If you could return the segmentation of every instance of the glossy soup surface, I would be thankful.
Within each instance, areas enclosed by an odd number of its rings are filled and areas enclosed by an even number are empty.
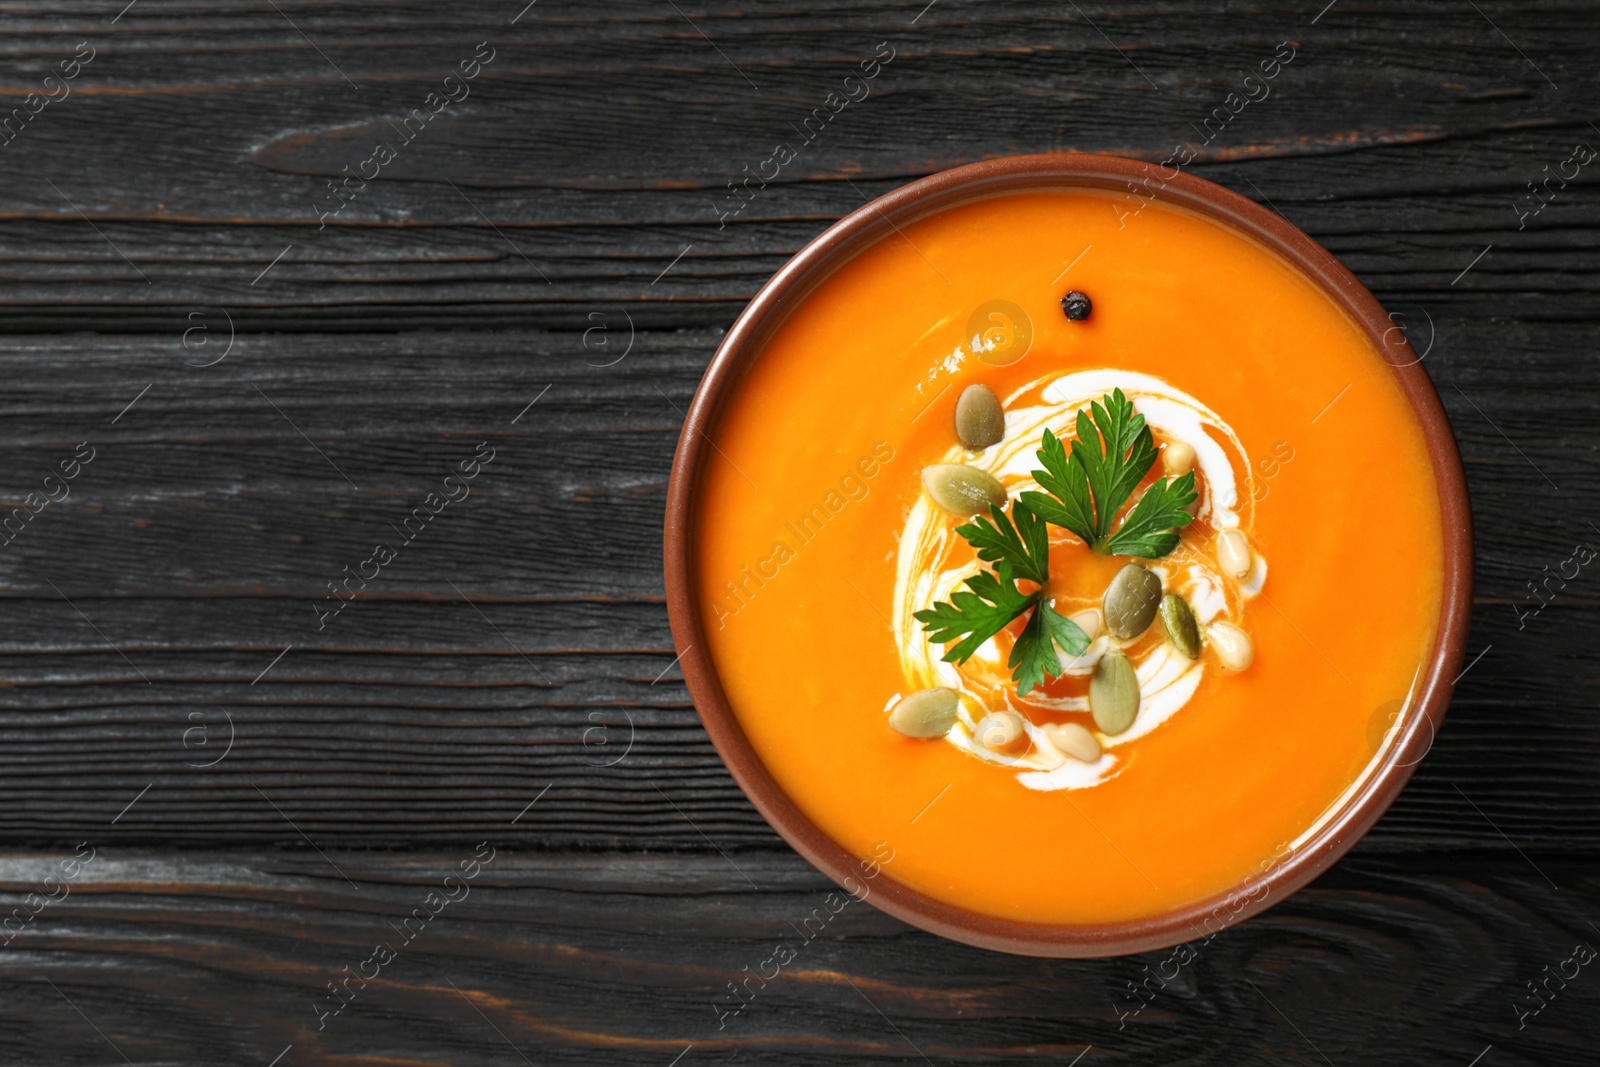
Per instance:
[[[1015,193],[965,204],[903,227],[847,263],[790,312],[738,388],[717,431],[698,509],[699,586],[714,664],[744,731],[781,786],[823,831],[862,858],[894,852],[883,874],[934,897],[988,915],[1071,925],[1151,916],[1228,890],[1282,856],[1363,773],[1432,646],[1441,589],[1441,537],[1435,489],[1422,435],[1390,372],[1354,325],[1294,269],[1251,240],[1178,208],[1088,191]],[[1158,729],[1122,750],[1120,772],[1094,788],[1039,793],[946,742],[909,740],[887,728],[887,704],[910,690],[890,628],[899,531],[921,491],[920,472],[954,445],[953,405],[963,386],[983,381],[1002,397],[1045,376],[1096,367],[1155,375],[1216,410],[1240,436],[1258,486],[1249,537],[1270,563],[1269,578],[1242,618],[1256,645],[1254,665],[1240,674],[1209,667],[1191,701]],[[1032,338],[1024,358],[1000,367],[969,354],[974,322]],[[1109,573],[1101,560],[1059,577],[1079,595],[1097,598]],[[1068,288],[1092,296],[1090,320],[1067,322],[1059,304]]]

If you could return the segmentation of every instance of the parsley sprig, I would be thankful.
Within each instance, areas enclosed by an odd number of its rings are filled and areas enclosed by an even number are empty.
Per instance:
[[[1192,471],[1173,481],[1155,481],[1113,532],[1112,527],[1117,513],[1157,460],[1157,452],[1149,426],[1119,388],[1076,415],[1076,436],[1069,451],[1048,428],[1036,456],[1045,469],[1032,472],[1043,492],[1029,491],[1020,497],[1035,514],[1074,533],[1096,552],[1152,558],[1164,556],[1175,548],[1179,539],[1176,530],[1192,520],[1185,508],[1197,499]]]
[[[950,600],[914,614],[934,642],[946,645],[945,662],[965,662],[987,641],[1024,613],[1033,612],[1014,644],[1008,663],[1021,696],[1062,671],[1057,647],[1074,657],[1087,651],[1090,639],[1076,623],[1054,611],[1044,594],[1049,578],[1048,525],[1022,500],[1014,500],[1009,517],[998,506],[990,505],[990,520],[979,517],[955,531],[974,546],[980,559],[996,566],[995,572],[983,571],[966,580],[966,590],[953,593]],[[1017,584],[1020,578],[1040,587],[1025,594]]]
[[[1172,481],[1155,481],[1112,531],[1115,517],[1155,463],[1158,454],[1149,427],[1119,388],[1076,414],[1076,435],[1070,450],[1047,428],[1037,456],[1044,469],[1032,472],[1043,492],[1028,491],[1012,502],[1010,515],[991,504],[989,520],[979,516],[956,530],[994,570],[975,574],[947,601],[915,613],[933,642],[945,645],[945,662],[965,662],[987,641],[1023,614],[1032,612],[1014,645],[1008,663],[1021,696],[1062,671],[1058,649],[1073,657],[1084,654],[1090,641],[1079,625],[1054,610],[1044,594],[1049,580],[1048,522],[1069,529],[1096,552],[1152,558],[1166,556],[1179,542],[1177,530],[1192,520],[1186,508],[1197,499],[1192,471]],[[1024,593],[1018,580],[1032,582],[1039,588]]]

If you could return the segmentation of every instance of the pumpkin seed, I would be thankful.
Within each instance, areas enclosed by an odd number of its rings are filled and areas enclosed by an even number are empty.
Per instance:
[[[1170,476],[1178,477],[1193,470],[1196,460],[1196,452],[1192,446],[1180,440],[1172,440],[1162,449],[1161,458],[1164,473]]]
[[[1249,574],[1253,564],[1253,556],[1247,539],[1243,533],[1236,529],[1225,530],[1219,535],[1217,545],[1219,563],[1225,573],[1236,579],[1243,579]]]
[[[935,738],[944,736],[956,721],[959,702],[958,694],[950,688],[935,687],[912,693],[896,703],[889,716],[889,726],[903,735],[915,738]]]
[[[923,470],[923,484],[932,500],[942,508],[963,518],[978,514],[986,514],[989,506],[1003,507],[1006,501],[1005,489],[996,477],[982,470],[962,464],[933,464]]]
[[[974,732],[979,743],[993,751],[1002,751],[1016,747],[1026,737],[1022,719],[1016,712],[1006,710],[991,713],[979,722]]]
[[[1249,667],[1253,661],[1253,641],[1243,629],[1231,623],[1219,620],[1211,623],[1207,629],[1207,638],[1225,667],[1238,672]]]
[[[955,410],[955,424],[957,435],[966,449],[980,451],[1000,442],[1004,436],[1004,413],[999,399],[989,386],[981,384],[968,385],[959,397]]]
[[[1110,735],[1120,734],[1132,725],[1140,706],[1140,692],[1136,671],[1128,657],[1121,650],[1111,649],[1097,663],[1091,676],[1088,693],[1090,709],[1096,724],[1103,733]]]
[[[1097,738],[1088,729],[1076,723],[1048,724],[1044,729],[1045,734],[1054,746],[1074,759],[1087,763],[1094,763],[1101,758],[1102,748]]]
[[[1169,593],[1163,596],[1160,605],[1160,615],[1169,640],[1182,655],[1191,660],[1198,658],[1200,647],[1200,635],[1193,611],[1184,599],[1174,594]]]
[[[1103,596],[1102,607],[1107,629],[1112,636],[1120,640],[1131,640],[1143,634],[1155,616],[1160,602],[1162,590],[1160,578],[1153,572],[1135,564],[1127,564],[1113,579]]]

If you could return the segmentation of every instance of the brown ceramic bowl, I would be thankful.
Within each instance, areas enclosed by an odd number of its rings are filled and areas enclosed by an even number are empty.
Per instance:
[[[708,734],[737,782],[764,817],[799,853],[839,884],[859,883],[859,860],[824,834],[785,794],[755,753],[731,708],[711,662],[694,580],[698,490],[712,432],[744,371],[776,325],[821,278],[898,225],[945,207],[991,194],[1034,188],[1090,187],[1152,194],[1242,232],[1277,252],[1316,284],[1361,327],[1391,367],[1420,424],[1429,448],[1441,507],[1444,576],[1437,636],[1409,715],[1383,754],[1383,766],[1301,849],[1228,892],[1165,915],[1113,924],[1058,926],[994,918],[939,901],[884,877],[875,886],[869,901],[907,923],[973,946],[1037,956],[1090,957],[1132,953],[1181,943],[1249,917],[1303,887],[1342,856],[1388,808],[1430,746],[1445,713],[1464,655],[1471,606],[1473,551],[1469,503],[1458,452],[1436,392],[1402,332],[1366,288],[1318,244],[1279,215],[1220,186],[1184,173],[1125,158],[1078,154],[1049,154],[996,159],[945,171],[906,185],[851,213],[804,247],[757,294],[726,336],[704,376],[681,431],[670,483],[665,524],[665,578],[671,624],[685,679]]]

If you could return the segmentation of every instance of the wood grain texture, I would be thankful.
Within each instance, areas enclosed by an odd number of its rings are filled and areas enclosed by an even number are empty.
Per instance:
[[[1599,579],[1587,568],[1533,618],[1528,588],[1600,531],[1595,355],[1600,207],[1592,166],[1536,201],[1530,189],[1583,143],[1600,146],[1595,15],[1583,5],[1415,0],[1395,5],[961,2],[673,5],[656,0],[237,4],[213,0],[0,1],[0,339],[0,521],[85,441],[95,453],[70,488],[0,543],[0,903],[21,908],[80,840],[101,850],[81,879],[1,948],[0,1058],[9,1065],[460,1064],[989,1062],[1591,1064],[1600,981],[1587,969],[1521,1030],[1514,1005],[1583,938],[1600,945]],[[791,253],[865,199],[947,166],[1008,153],[1072,149],[1166,160],[1283,40],[1296,49],[1270,90],[1205,142],[1190,170],[1278,209],[1348,264],[1408,329],[1458,430],[1479,539],[1471,664],[1438,741],[1399,802],[1347,859],[1308,890],[1213,942],[1133,1020],[1127,987],[1168,957],[1054,964],[962,949],[850,904],[745,1011],[718,1028],[729,980],[761,964],[830,891],[763,823],[719,764],[676,672],[660,577],[660,522],[677,428],[709,357],[742,305]],[[501,849],[493,864],[320,1033],[313,1005],[484,839]],[[327,589],[480,445],[495,458],[356,600],[322,624]],[[486,42],[493,51],[462,102],[446,106],[339,210],[331,188]],[[807,140],[796,128],[883,41],[894,53],[860,99]],[[738,210],[728,183],[802,139],[798,159]],[[95,49],[65,97],[16,117],[81,41]]]
[[[7,713],[0,721],[0,829],[20,843],[53,844],[98,828],[148,784],[152,792],[114,828],[125,842],[305,845],[294,823],[320,844],[403,846],[480,832],[548,785],[554,817],[521,830],[523,841],[555,847],[706,846],[693,821],[723,844],[778,844],[719,765],[678,679],[661,593],[659,528],[675,434],[716,331],[638,332],[632,353],[613,366],[571,334],[541,334],[239,337],[226,360],[201,369],[178,339],[14,337],[0,363],[9,382],[0,447],[17,479],[0,503],[14,508],[81,438],[97,449],[64,502],[47,506],[0,551],[8,625],[0,630]],[[1600,786],[1596,785],[1594,593],[1585,574],[1518,630],[1527,583],[1560,563],[1600,516],[1592,495],[1571,495],[1572,510],[1530,523],[1557,498],[1538,470],[1568,487],[1586,484],[1593,463],[1591,366],[1577,357],[1590,333],[1579,322],[1510,328],[1528,343],[1482,335],[1468,318],[1440,316],[1429,362],[1460,437],[1479,519],[1480,570],[1472,655],[1492,645],[1468,675],[1435,748],[1373,841],[1394,849],[1462,847],[1596,850],[1600,845]],[[394,534],[423,496],[483,441],[495,450],[466,499],[445,509],[354,602],[323,624],[333,582]],[[1541,392],[1518,387],[1542,345]],[[67,797],[41,785],[61,777],[74,785]]]
[[[1167,951],[1104,961],[1032,961],[961,947],[908,928],[860,902],[829,902],[833,886],[795,857],[762,853],[723,858],[537,856],[499,848],[473,879],[459,879],[462,861],[491,851],[468,841],[451,850],[401,857],[367,855],[150,854],[103,849],[0,952],[8,994],[0,1008],[0,1051],[16,1067],[139,1064],[265,1065],[289,1047],[281,1063],[298,1065],[597,1064],[803,1064],[962,1062],[1197,1063],[1467,1064],[1491,1045],[1485,1064],[1588,1065],[1600,1033],[1600,966],[1570,964],[1540,1011],[1525,985],[1561,967],[1579,943],[1598,945],[1593,865],[1461,857],[1355,858],[1263,916],[1192,946],[1182,965]],[[60,868],[60,855],[30,855],[0,863],[0,901],[12,909]],[[452,871],[454,903],[423,905]],[[787,967],[768,965],[780,943],[796,953]],[[757,972],[736,1002],[727,986]],[[1128,984],[1146,983],[1142,1010]]]
[[[13,107],[81,39],[98,50],[69,97],[47,107],[0,155],[12,193],[0,216],[1,322],[15,329],[171,330],[187,308],[224,303],[248,330],[574,327],[597,301],[625,302],[650,326],[724,325],[775,266],[835,217],[907,179],[984,156],[1056,149],[1108,151],[1158,160],[1205,133],[1204,121],[1281,40],[1298,50],[1263,98],[1205,143],[1194,171],[1279,206],[1385,296],[1472,302],[1487,294],[1538,295],[1526,313],[1560,314],[1560,298],[1581,296],[1599,210],[1589,181],[1574,182],[1519,232],[1518,197],[1593,129],[1592,18],[1579,7],[1418,3],[1396,10],[1338,5],[1316,20],[1302,7],[1158,6],[1138,11],[1025,3],[900,3],[676,10],[655,3],[541,4],[510,25],[522,4],[284,4],[259,10],[212,2],[137,4],[112,26],[99,3],[6,7],[9,57],[18,73],[0,92]],[[881,41],[895,51],[865,99],[842,110],[749,205],[728,220],[729,182],[765,160]],[[334,217],[329,182],[365,159],[484,40],[496,51],[461,103],[446,108]],[[1489,242],[1499,249],[1456,287],[1453,278]],[[249,283],[288,248],[264,281]]]

